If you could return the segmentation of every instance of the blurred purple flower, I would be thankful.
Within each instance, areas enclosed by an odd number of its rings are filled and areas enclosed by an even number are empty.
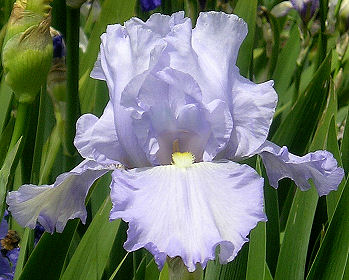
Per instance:
[[[304,22],[306,23],[312,18],[319,7],[319,0],[291,0],[291,2],[294,8],[297,10],[301,17]]]
[[[140,0],[141,7],[143,11],[148,11],[153,10],[159,6],[161,5],[161,0]]]
[[[14,247],[13,244],[7,244],[11,247],[9,249],[8,246],[3,246],[4,245],[3,241],[8,237],[11,231],[8,231],[8,226],[7,222],[5,218],[7,216],[7,212],[5,209],[4,217],[1,222],[0,229],[0,237],[2,246],[1,251],[0,258],[0,280],[5,279],[13,279],[19,253],[20,250],[15,243]],[[19,239],[15,242],[19,241]]]
[[[267,219],[264,211],[263,180],[252,167],[237,162],[257,154],[262,157],[271,185],[276,188],[280,179],[290,177],[302,191],[310,188],[309,179],[314,182],[319,195],[326,195],[332,190],[336,190],[344,175],[343,169],[339,168],[331,153],[324,151],[318,151],[299,157],[289,153],[286,147],[280,147],[266,140],[275,110],[277,99],[272,80],[258,85],[241,76],[235,64],[240,46],[247,34],[247,24],[235,15],[216,12],[201,13],[193,30],[190,18],[185,18],[183,11],[169,16],[153,14],[146,23],[134,17],[122,25],[109,25],[105,34],[101,36],[101,46],[99,55],[91,76],[106,81],[109,89],[110,99],[100,119],[91,114],[82,115],[77,123],[77,132],[74,143],[85,160],[71,171],[58,176],[54,184],[41,186],[26,185],[8,195],[7,202],[14,218],[23,226],[34,228],[37,221],[49,232],[62,232],[69,219],[78,218],[86,222],[85,199],[90,187],[97,178],[112,170],[111,197],[113,204],[110,220],[121,218],[129,223],[128,238],[124,246],[126,250],[133,251],[143,247],[152,253],[160,269],[168,257],[180,256],[190,271],[194,271],[198,262],[205,268],[208,260],[214,259],[216,246],[220,246],[219,260],[222,264],[233,260],[245,242],[249,233],[259,222]]]
[[[42,226],[38,223],[37,224],[34,230],[34,245],[36,245],[39,241],[41,237],[45,231],[44,227]]]
[[[53,37],[53,57],[56,58],[60,58],[65,56],[65,44],[62,36],[61,35],[57,35]]]

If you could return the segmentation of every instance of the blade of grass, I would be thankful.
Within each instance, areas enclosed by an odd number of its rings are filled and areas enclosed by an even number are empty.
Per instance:
[[[2,167],[0,171],[0,202],[1,206],[0,211],[0,217],[3,217],[3,215],[5,208],[6,204],[5,203],[6,194],[8,190],[9,186],[9,182],[11,181],[11,176],[13,176],[15,170],[19,160],[20,155],[22,154],[23,146],[21,137],[13,147],[7,154]]]
[[[308,275],[307,280],[323,279],[324,280],[332,280],[343,279],[345,272],[349,254],[349,203],[349,179],[347,181],[334,214],[317,255]]]
[[[111,250],[112,250],[112,245],[120,225],[120,219],[109,223],[109,214],[111,207],[110,197],[108,196],[96,215],[83,237],[78,246],[63,275],[60,279],[64,280],[77,279],[87,279],[91,278],[96,279],[101,279]]]
[[[266,248],[266,224],[263,222],[259,222],[257,227],[252,230],[250,234],[249,248],[246,277],[246,280],[252,280],[260,278],[263,279],[265,272]],[[257,172],[261,175],[262,171],[261,170],[261,164],[259,157],[256,162],[256,168]]]
[[[62,266],[64,263],[65,257],[70,244],[70,242],[80,220],[74,219],[76,220],[69,221],[66,226],[62,233],[53,233],[55,234],[44,233],[40,240],[34,249],[28,260],[28,261],[25,265],[23,270],[18,279],[23,280],[32,279],[41,280],[45,280],[49,279],[52,280],[59,279],[60,274]]]
[[[286,94],[291,82],[292,76],[290,73],[293,73],[296,67],[296,63],[298,55],[300,51],[300,40],[298,28],[296,24],[291,27],[289,38],[284,46],[280,52],[272,77],[275,82],[275,88],[278,93],[279,97],[279,104],[283,105],[287,103],[290,99]]]
[[[110,276],[109,280],[113,280],[123,264],[127,257],[128,257],[129,253],[126,253],[126,254],[115,270],[111,276]]]
[[[346,121],[345,130],[344,128],[343,138],[341,146],[341,153],[342,157],[343,167],[345,171],[346,175],[348,175],[349,169],[349,128],[349,108],[348,106]]]
[[[76,165],[76,158],[74,158],[76,151],[73,141],[75,136],[76,122],[80,114],[79,89],[79,35],[80,13],[79,9],[67,7],[67,24],[66,51],[67,49],[66,58],[67,79],[66,114],[64,141],[65,155],[64,166],[65,170],[70,170]]]
[[[251,65],[252,61],[252,55],[254,46],[255,36],[256,17],[257,9],[257,0],[253,0],[247,1],[243,0],[239,0],[236,5],[234,11],[235,14],[244,19],[248,26],[248,33],[240,48],[238,57],[237,62],[237,66],[239,67],[241,75],[248,77],[253,78],[253,73]]]
[[[313,186],[309,191],[303,192],[297,188],[290,211],[287,222],[284,235],[284,239],[281,246],[275,277],[275,279],[289,280],[298,279],[303,279],[305,275],[305,267],[309,241],[313,222],[318,201],[318,194]],[[329,124],[325,125],[320,120],[315,135],[309,150],[311,151],[319,149],[322,150],[326,145],[326,137],[322,136],[327,134],[329,129]],[[334,114],[334,106],[327,106],[323,115],[322,116],[322,120],[328,121]],[[311,92],[317,87],[312,80],[313,88],[308,90]],[[323,84],[321,78],[318,83]],[[298,118],[304,115],[300,114]]]
[[[333,115],[330,125],[327,137],[327,145],[326,150],[330,151],[334,156],[337,161],[339,166],[342,166],[339,150],[337,138],[337,134],[335,121],[335,117]],[[333,215],[341,194],[345,184],[345,180],[343,180],[339,186],[337,191],[333,192],[326,196],[327,210],[328,219],[330,220],[331,219]]]

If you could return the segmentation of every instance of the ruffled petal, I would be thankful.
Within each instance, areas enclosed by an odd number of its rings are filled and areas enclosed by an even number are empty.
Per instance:
[[[240,44],[247,34],[247,25],[243,20],[235,15],[230,15],[219,12],[200,13],[196,26],[192,31],[192,24],[190,19],[186,19],[183,23],[176,25],[172,30],[164,39],[167,43],[166,49],[160,59],[160,65],[167,65],[172,68],[191,75],[199,85],[203,93],[203,102],[208,103],[216,99],[220,99],[226,103],[230,98],[232,81],[231,76],[232,68],[235,63]]]
[[[222,12],[208,12],[200,14],[197,20],[196,26],[193,30],[192,41],[193,48],[198,57],[198,64],[204,75],[200,80],[205,79],[207,88],[210,88],[210,91],[216,91],[216,96],[223,100],[229,100],[233,78],[231,74],[237,58],[240,46],[247,34],[247,25],[244,20],[233,14],[226,14]]]
[[[106,80],[109,88],[111,100],[115,99],[118,101],[122,92],[128,83],[136,76],[154,67],[162,51],[165,47],[167,43],[163,40],[163,36],[167,33],[177,24],[183,20],[184,12],[174,13],[171,17],[157,14],[151,16],[149,20],[145,23],[139,19],[133,18],[128,21],[122,26],[118,24],[108,26],[106,32],[101,37],[101,44],[98,59],[90,76],[93,78]]]
[[[20,187],[18,191],[14,191],[9,193],[6,201],[9,206],[9,210],[17,222],[22,226],[34,229],[37,221],[44,227],[46,231],[52,233],[56,230],[58,232],[62,232],[66,224],[69,219],[80,218],[83,223],[85,223],[87,214],[85,207],[85,199],[89,189],[93,182],[114,167],[105,167],[93,161],[86,160],[69,172],[60,174],[53,185],[34,186],[36,185],[24,185]]]
[[[119,143],[114,122],[114,113],[112,104],[109,102],[106,107],[102,116],[99,118],[91,114],[86,114],[80,117],[76,125],[76,135],[74,140],[74,144],[82,157],[96,161],[101,164],[114,164],[121,163],[127,166],[127,163],[125,158],[125,154]]]
[[[159,268],[163,267],[167,255],[171,257],[180,256],[190,271],[194,271],[197,263],[199,262],[204,268],[208,260],[214,259],[216,246],[220,244],[220,251],[219,258],[221,263],[226,263],[232,260],[247,240],[247,236],[252,228],[260,221],[266,220],[263,208],[263,179],[249,166],[226,161],[227,162],[207,162],[195,163],[187,167],[179,167],[175,165],[160,166],[151,168],[134,169],[127,171],[114,171],[112,176],[111,197],[113,204],[110,217],[111,220],[121,218],[129,223],[128,238],[124,246],[126,250],[133,251],[143,247],[150,251],[154,256]]]
[[[188,151],[194,154],[198,161],[205,160],[211,160],[217,154],[219,150],[223,149],[230,136],[232,125],[232,121],[228,106],[222,100],[215,100],[205,106],[202,102],[202,94],[200,88],[194,79],[188,74],[170,68],[166,68],[156,73],[157,74],[140,75],[131,81],[123,92],[121,102],[131,114],[133,119],[133,129],[139,144],[147,155],[148,158],[153,165],[170,163],[173,150],[173,144],[176,140],[179,146],[179,150],[183,152]]]
[[[269,81],[261,84],[256,84],[241,76],[237,67],[234,67],[234,80],[232,90],[232,101],[231,110],[233,117],[233,129],[225,151],[222,153],[221,157],[236,160],[255,154],[255,152],[266,140],[278,100],[277,95],[273,87],[273,81]]]
[[[130,111],[119,103],[123,92],[132,87],[139,88],[149,73],[156,65],[163,50],[166,46],[163,36],[168,32],[177,24],[183,20],[183,11],[172,15],[171,17],[157,14],[150,17],[147,23],[135,18],[126,22],[124,27],[120,25],[112,25],[108,26],[107,31],[101,37],[102,42],[100,49],[99,59],[96,64],[91,76],[98,79],[102,78],[107,81],[111,101],[114,106],[114,117],[119,143],[126,154],[129,162],[129,166],[137,167],[151,165],[147,159],[147,155],[142,148],[133,129],[133,123]],[[137,90],[132,91],[137,94]]]
[[[206,105],[215,100],[221,100],[228,108],[233,124],[229,142],[226,146],[225,153],[220,154],[219,158],[227,157],[233,159],[240,159],[252,155],[266,140],[277,102],[277,95],[273,87],[272,81],[260,84],[255,84],[241,76],[235,64],[239,48],[247,33],[246,22],[234,15],[228,15],[224,13],[210,12],[200,14],[195,28],[191,30],[191,23],[189,19],[176,26],[164,39],[168,43],[160,58],[158,65],[154,69],[158,71],[158,67],[168,64],[170,68],[189,74],[198,84],[202,93],[202,102]]]
[[[292,179],[300,189],[304,191],[309,189],[311,186],[308,181],[311,179],[316,187],[319,196],[326,195],[333,190],[337,190],[338,186],[342,180],[344,175],[344,170],[337,166],[337,162],[331,153],[326,151],[318,151],[306,154],[307,155],[301,157],[291,154],[285,146],[281,148],[272,142],[266,141],[259,151],[266,169],[270,185],[277,189],[279,180],[287,177]]]

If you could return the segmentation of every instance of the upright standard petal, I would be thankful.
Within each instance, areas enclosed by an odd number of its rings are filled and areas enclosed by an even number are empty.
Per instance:
[[[115,98],[118,101],[123,90],[132,79],[138,75],[154,67],[161,54],[161,50],[167,45],[163,38],[175,26],[183,21],[184,13],[179,12],[169,16],[155,14],[150,17],[146,23],[137,18],[133,18],[125,22],[124,26],[117,24],[108,26],[106,32],[101,37],[100,52],[95,67],[91,73],[91,77],[98,79],[106,80],[108,85],[111,101]]]
[[[200,14],[195,28],[191,30],[191,21],[188,19],[177,25],[163,39],[168,43],[160,58],[159,63],[154,69],[167,64],[173,69],[186,73],[192,76],[202,91],[202,102],[206,105],[215,100],[219,100],[227,106],[233,123],[229,142],[226,146],[225,152],[220,154],[218,158],[240,159],[251,155],[263,144],[267,137],[277,101],[277,95],[274,89],[272,81],[260,84],[255,84],[241,76],[235,64],[239,48],[247,33],[246,22],[234,15],[228,15],[224,13],[209,12]]]
[[[121,163],[127,166],[127,160],[124,152],[118,140],[118,139],[114,122],[114,113],[112,104],[109,102],[106,107],[102,116],[99,118],[91,114],[85,114],[78,119],[76,126],[76,135],[74,140],[74,144],[82,157],[90,159],[98,162],[101,164],[116,164]]]
[[[122,104],[131,112],[132,118],[133,131],[138,139],[138,143],[143,149],[150,161],[153,165],[162,164],[169,164],[173,150],[173,143],[177,140],[179,150],[184,152],[189,151],[195,154],[197,161],[208,160],[212,160],[219,150],[223,148],[228,140],[232,129],[232,121],[227,104],[220,100],[215,100],[206,105],[202,103],[202,94],[200,88],[194,79],[188,74],[170,68],[166,68],[155,75],[138,76],[128,85],[123,93],[121,100]]]
[[[115,170],[112,175],[111,196],[113,204],[110,217],[111,220],[121,218],[129,223],[128,238],[124,246],[126,250],[133,251],[143,247],[152,253],[159,268],[163,267],[167,255],[171,257],[180,256],[190,271],[194,271],[198,262],[205,268],[208,260],[214,259],[216,246],[220,245],[219,259],[221,263],[226,263],[232,260],[247,240],[247,236],[252,228],[260,221],[266,220],[263,208],[263,180],[253,169],[246,165],[240,165],[233,162],[214,162],[188,163],[185,159],[177,164],[150,168],[134,169],[127,171]]]
[[[18,191],[10,192],[7,197],[7,204],[12,215],[19,224],[24,227],[35,228],[37,221],[44,227],[46,231],[52,233],[56,230],[58,232],[62,232],[66,224],[69,219],[80,218],[85,224],[87,213],[85,207],[85,199],[89,189],[93,182],[107,172],[111,168],[103,166],[93,161],[86,160],[69,172],[60,174],[53,185],[34,186],[36,185],[22,185]]]
[[[170,17],[157,14],[150,17],[150,19],[145,23],[138,19],[134,18],[126,22],[124,27],[120,25],[109,25],[106,33],[101,36],[102,41],[99,56],[94,69],[91,74],[92,77],[106,80],[108,85],[110,98],[114,106],[114,116],[118,138],[120,145],[125,152],[131,166],[150,166],[148,159],[146,154],[138,143],[138,140],[133,130],[131,114],[120,103],[121,96],[126,87],[129,87],[132,80],[134,85],[143,81],[133,82],[138,76],[145,76],[156,64],[166,44],[166,42],[161,38],[183,19],[183,13],[176,13]]]
[[[241,76],[237,67],[234,67],[233,78],[231,111],[233,118],[233,129],[228,143],[224,152],[220,156],[220,157],[237,160],[253,155],[258,148],[266,141],[277,103],[277,94],[274,89],[272,80],[261,84],[256,84]]]
[[[311,179],[316,187],[319,196],[326,195],[331,191],[337,189],[344,176],[344,170],[337,166],[337,162],[331,153],[324,151],[318,151],[306,154],[307,155],[301,157],[291,154],[285,146],[281,148],[272,142],[266,141],[264,145],[258,150],[261,156],[266,169],[270,185],[277,189],[279,179],[288,177],[292,179],[300,189],[304,191],[309,189],[311,186],[308,181]]]

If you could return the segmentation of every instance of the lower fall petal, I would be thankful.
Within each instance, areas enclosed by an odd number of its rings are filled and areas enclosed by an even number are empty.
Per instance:
[[[86,160],[69,172],[60,174],[53,185],[34,186],[36,185],[24,185],[20,187],[18,191],[14,191],[9,193],[6,201],[9,206],[9,210],[16,221],[22,226],[34,229],[37,221],[44,227],[46,231],[52,233],[56,230],[58,232],[62,232],[66,224],[69,219],[80,218],[85,224],[87,213],[85,207],[85,199],[89,189],[95,180],[102,176],[109,170],[93,161]]]
[[[311,186],[308,181],[310,179],[312,180],[318,192],[319,196],[326,195],[333,190],[337,190],[338,186],[342,180],[344,175],[344,170],[337,166],[337,162],[331,153],[322,150],[306,154],[305,156],[300,157],[289,153],[287,147],[280,147],[273,143],[268,141],[266,141],[258,151],[260,154],[264,163],[269,180],[270,185],[277,189],[278,185],[278,181],[283,178],[291,178],[302,191],[308,190]]]
[[[207,261],[215,258],[215,249],[219,245],[220,249],[219,258],[221,263],[226,263],[232,260],[247,240],[247,236],[252,228],[260,221],[267,221],[263,208],[263,179],[249,166],[227,161],[225,162],[204,162],[191,164],[187,167],[179,167],[175,165],[171,165],[134,169],[127,171],[115,170],[112,175],[111,196],[113,204],[110,217],[111,220],[121,218],[129,223],[128,238],[124,246],[126,250],[133,251],[143,247],[152,253],[159,268],[163,267],[167,255],[171,257],[180,256],[190,272],[195,270],[197,262],[205,268]]]

